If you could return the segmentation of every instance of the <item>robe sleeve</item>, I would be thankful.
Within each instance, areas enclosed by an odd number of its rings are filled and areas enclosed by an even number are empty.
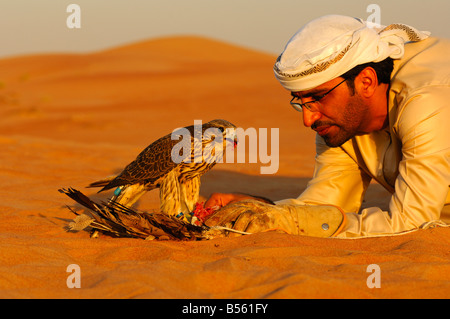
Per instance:
[[[315,167],[313,177],[309,182],[305,191],[297,199],[289,199],[278,201],[277,204],[310,205],[320,205],[329,204],[338,206],[347,212],[358,212],[360,207],[366,190],[370,182],[371,178],[361,170],[355,161],[340,147],[332,148],[328,147],[318,134],[316,140],[316,152]]]

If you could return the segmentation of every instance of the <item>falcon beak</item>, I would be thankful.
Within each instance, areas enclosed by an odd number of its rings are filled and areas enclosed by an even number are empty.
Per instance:
[[[226,138],[226,141],[233,145],[233,147],[236,147],[237,143],[237,138],[232,139],[230,138]]]
[[[237,135],[234,131],[233,134],[230,136],[226,135],[228,136],[224,139],[227,141],[232,145],[234,149],[237,145],[238,141]]]

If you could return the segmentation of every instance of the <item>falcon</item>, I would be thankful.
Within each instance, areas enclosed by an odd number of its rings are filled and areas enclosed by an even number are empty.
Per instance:
[[[103,187],[99,192],[115,188],[114,195],[109,201],[129,207],[148,191],[159,188],[160,194],[160,210],[166,214],[189,220],[190,216],[199,197],[200,177],[208,171],[218,162],[222,162],[224,152],[227,147],[235,147],[237,143],[236,132],[236,126],[226,120],[216,119],[202,125],[193,125],[182,128],[160,138],[145,148],[134,161],[127,165],[119,175],[111,177],[92,183],[87,187]]]

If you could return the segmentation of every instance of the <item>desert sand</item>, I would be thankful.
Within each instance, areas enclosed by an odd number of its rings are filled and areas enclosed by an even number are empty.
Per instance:
[[[276,200],[300,195],[312,173],[314,162],[314,132],[303,127],[300,115],[289,106],[289,94],[275,80],[272,70],[275,56],[208,39],[192,37],[172,37],[152,40],[89,54],[50,54],[0,59],[0,298],[448,298],[450,291],[450,228],[434,228],[392,237],[353,239],[314,238],[267,232],[233,238],[220,238],[207,241],[149,241],[102,236],[93,240],[85,230],[77,233],[66,232],[64,228],[75,216],[65,206],[76,204],[57,190],[62,187],[73,187],[96,199],[105,199],[111,194],[97,194],[95,189],[85,188],[89,183],[118,172],[148,144],[178,127],[194,124],[194,120],[208,121],[217,118],[223,118],[242,128],[279,128],[279,168],[276,174],[260,175],[261,163],[220,163],[202,178],[201,196],[203,200],[213,192],[238,191],[261,195]],[[386,207],[390,195],[374,183],[368,190],[365,206]],[[78,264],[81,272],[81,288],[68,288],[66,281],[70,274],[66,270],[69,264]],[[381,288],[369,288],[366,283],[370,263],[380,265]],[[136,208],[150,211],[158,208],[158,190],[143,196]]]

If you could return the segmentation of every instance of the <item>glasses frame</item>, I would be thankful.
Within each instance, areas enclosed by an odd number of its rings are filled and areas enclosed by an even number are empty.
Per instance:
[[[299,97],[295,96],[294,95],[290,102],[291,105],[296,111],[301,112],[303,111],[303,106],[307,109],[312,112],[319,112],[321,108],[321,105],[320,100],[321,100],[336,88],[344,82],[347,80],[345,79],[325,93],[319,96],[316,100],[310,101],[303,103],[294,102],[294,99],[299,99]],[[314,108],[314,104],[315,106],[317,102],[318,106]]]

